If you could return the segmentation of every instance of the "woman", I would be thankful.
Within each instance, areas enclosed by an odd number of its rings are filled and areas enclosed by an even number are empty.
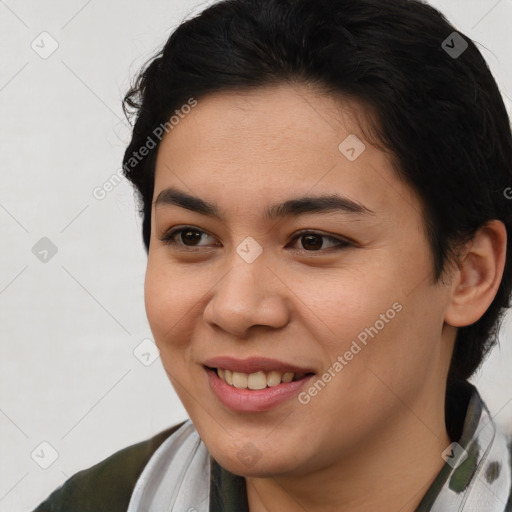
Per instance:
[[[70,479],[35,510],[222,511],[496,511],[512,510],[510,448],[504,434],[498,430],[476,389],[467,382],[495,342],[500,320],[509,305],[512,284],[511,229],[512,139],[508,117],[495,82],[472,40],[455,30],[436,9],[414,0],[228,0],[217,3],[180,26],[142,72],[124,102],[136,115],[132,139],[124,157],[124,172],[139,194],[148,259],[145,290],[147,316],[165,369],[191,419],[143,443],[127,448]]]

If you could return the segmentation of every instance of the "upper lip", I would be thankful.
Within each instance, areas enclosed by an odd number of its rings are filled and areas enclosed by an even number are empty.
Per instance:
[[[276,371],[284,373],[288,372],[299,373],[314,373],[311,368],[302,367],[282,361],[276,359],[260,357],[253,357],[245,359],[238,359],[228,356],[219,356],[204,361],[202,365],[212,368],[220,368],[248,374],[260,371]]]

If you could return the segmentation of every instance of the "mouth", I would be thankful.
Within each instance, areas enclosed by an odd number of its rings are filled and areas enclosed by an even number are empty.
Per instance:
[[[252,357],[245,359],[239,359],[228,356],[219,356],[202,362],[211,391],[225,407],[238,413],[257,413],[268,411],[297,397],[300,392],[316,374],[313,369],[266,357]]]
[[[273,370],[267,371],[260,370],[250,373],[246,373],[226,368],[214,367],[205,366],[206,370],[213,372],[218,376],[221,381],[230,386],[240,389],[254,390],[255,391],[277,386],[283,383],[295,382],[315,374],[312,372],[298,372]]]

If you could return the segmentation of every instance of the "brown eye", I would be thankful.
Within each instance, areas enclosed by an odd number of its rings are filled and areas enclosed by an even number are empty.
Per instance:
[[[203,231],[199,229],[189,226],[179,228],[170,230],[163,235],[160,239],[164,244],[174,246],[181,247],[200,248],[205,246],[207,244],[199,244],[203,237],[212,237]]]
[[[322,245],[322,236],[314,235],[302,235],[301,237],[302,243],[302,247],[307,250],[317,250],[321,249]]]
[[[202,235],[201,235],[199,231],[195,230],[182,230],[181,233],[181,241],[186,245],[195,245],[195,241],[196,242],[200,241]]]
[[[301,247],[295,247],[298,249],[307,252],[317,252],[343,249],[352,245],[349,241],[339,238],[309,231],[304,231],[297,234],[293,240],[293,243],[299,239],[301,240]],[[325,247],[325,240],[330,246]]]

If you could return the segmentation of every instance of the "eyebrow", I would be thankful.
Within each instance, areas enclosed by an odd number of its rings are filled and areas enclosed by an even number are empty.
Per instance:
[[[336,194],[328,194],[330,195],[308,196],[292,198],[278,204],[272,205],[265,210],[264,215],[266,219],[271,220],[284,217],[300,215],[310,213],[323,213],[338,212],[351,214],[368,215],[374,215],[375,212],[358,202],[344,196]],[[174,188],[170,187],[161,191],[158,195],[154,203],[155,207],[166,205],[173,205],[208,216],[215,217],[223,219],[220,209],[215,203],[207,201]]]

